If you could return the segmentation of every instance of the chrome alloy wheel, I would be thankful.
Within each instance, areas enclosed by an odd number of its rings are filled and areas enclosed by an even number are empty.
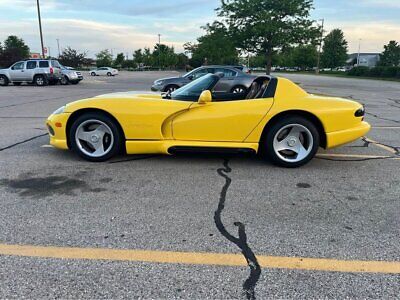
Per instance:
[[[242,87],[235,87],[232,91],[232,93],[236,94],[239,93],[245,93],[245,89]]]
[[[290,124],[281,128],[276,134],[273,140],[273,148],[275,153],[278,157],[284,161],[293,163],[301,161],[307,157],[312,151],[314,142],[313,137],[311,133],[305,126],[298,124]]]
[[[75,134],[75,141],[77,145],[82,152],[90,157],[95,157],[93,158],[101,157],[105,155],[110,152],[113,146],[114,142],[114,137],[112,131],[109,126],[105,123],[99,120],[91,119],[92,120],[87,120],[81,123],[78,127]]]

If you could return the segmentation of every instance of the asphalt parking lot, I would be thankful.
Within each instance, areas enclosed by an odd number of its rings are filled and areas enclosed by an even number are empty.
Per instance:
[[[400,82],[391,82],[291,74],[281,74],[300,84],[309,92],[355,99],[366,105],[367,119],[373,127],[367,137],[344,147],[320,152],[312,162],[299,169],[284,169],[273,166],[255,157],[239,156],[122,156],[105,163],[88,163],[69,153],[50,148],[44,122],[50,113],[67,102],[106,93],[149,90],[151,83],[161,77],[175,76],[176,72],[122,72],[116,77],[86,77],[79,85],[38,87],[25,85],[0,87],[0,298],[177,298],[194,299],[259,298],[399,298],[400,291]]]

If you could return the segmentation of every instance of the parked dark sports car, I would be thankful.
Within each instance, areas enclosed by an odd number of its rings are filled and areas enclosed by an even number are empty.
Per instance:
[[[197,68],[182,76],[177,77],[163,78],[155,81],[151,88],[154,91],[158,91],[170,93],[196,79],[208,74],[222,73],[223,75],[217,86],[215,87],[215,91],[219,91],[235,93],[246,93],[250,87],[255,78],[256,77],[242,72],[237,66],[227,66],[211,65],[209,66],[204,66]]]

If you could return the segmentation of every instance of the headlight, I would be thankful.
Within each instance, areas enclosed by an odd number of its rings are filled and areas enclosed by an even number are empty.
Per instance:
[[[153,83],[156,85],[160,85],[164,83],[164,81],[162,80],[158,80]]]
[[[365,114],[365,109],[363,105],[362,107],[355,112],[355,117],[363,117]]]
[[[57,110],[53,112],[53,116],[54,115],[60,114],[64,112],[66,107],[64,106],[61,107],[57,109]]]

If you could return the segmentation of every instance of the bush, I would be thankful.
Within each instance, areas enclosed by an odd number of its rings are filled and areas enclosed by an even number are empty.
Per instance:
[[[388,67],[384,68],[384,70],[382,74],[382,77],[395,78],[398,73],[398,72],[400,69],[400,67]]]
[[[355,67],[349,71],[348,72],[347,74],[351,76],[368,76],[369,74],[370,69],[368,67],[364,67],[360,66],[362,67]]]
[[[385,70],[385,68],[383,67],[374,67],[369,70],[369,76],[374,77],[381,77]]]

